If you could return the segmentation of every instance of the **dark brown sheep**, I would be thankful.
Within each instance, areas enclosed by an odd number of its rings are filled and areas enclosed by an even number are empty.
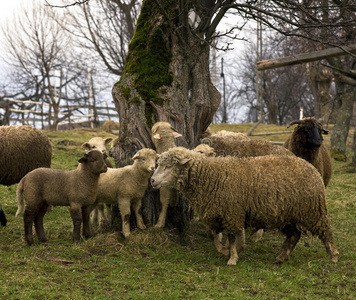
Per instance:
[[[315,117],[308,118],[301,120],[292,121],[287,127],[297,124],[291,136],[290,135],[283,145],[297,156],[302,158],[309,162],[318,170],[322,177],[324,182],[324,185],[327,186],[333,173],[331,158],[327,149],[323,142],[322,134],[328,134],[328,131],[324,129],[320,123],[316,121]]]
[[[50,167],[52,155],[52,147],[48,137],[39,130],[29,125],[18,125],[14,126],[0,126],[0,177],[0,184],[7,185],[11,185],[19,182],[26,174],[35,169],[41,167]]]

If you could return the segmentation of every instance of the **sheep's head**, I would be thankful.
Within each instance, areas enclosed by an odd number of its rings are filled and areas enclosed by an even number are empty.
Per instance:
[[[211,156],[215,157],[216,155],[215,151],[214,153],[214,148],[213,148],[206,144],[199,144],[198,146],[193,149],[193,151],[198,153],[203,154],[206,156]]]
[[[311,148],[320,147],[323,141],[322,134],[328,134],[328,131],[324,129],[320,123],[316,121],[317,120],[313,117],[309,118],[305,118],[301,120],[292,121],[287,127],[288,128],[293,125],[297,124],[298,125],[294,130],[293,134],[296,141],[300,143],[305,148]]]
[[[81,168],[86,170],[90,170],[90,172],[96,175],[100,174],[101,173],[105,173],[107,170],[107,166],[105,162],[106,157],[107,158],[106,154],[101,152],[101,151],[96,150],[92,150],[86,153],[85,153],[83,157],[77,161],[81,164]]]
[[[105,145],[109,143],[114,139],[112,138],[108,138],[104,139],[100,137],[94,137],[87,142],[82,144],[82,148],[87,151],[94,150],[98,150],[105,154],[106,154],[106,149]]]
[[[183,136],[179,133],[178,133],[176,129],[172,127],[170,123],[166,122],[158,122],[153,125],[153,126],[151,130],[151,137],[152,141],[155,146],[158,153],[162,153],[170,148],[176,147],[175,146],[174,138],[177,138]]]
[[[194,156],[193,154],[200,155],[185,148],[181,147],[177,147],[169,150],[159,155],[158,166],[151,178],[151,184],[154,189],[158,189],[165,186],[176,188],[179,184],[181,179],[179,179],[180,175],[186,170],[187,170],[191,167]]]
[[[156,159],[157,155],[155,151],[152,149],[146,148],[144,148],[140,150],[133,156],[134,164],[135,165],[139,168],[145,172],[153,173],[155,171]]]

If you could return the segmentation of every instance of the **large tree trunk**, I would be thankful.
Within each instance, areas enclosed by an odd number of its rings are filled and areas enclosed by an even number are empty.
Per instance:
[[[210,46],[192,33],[188,25],[186,13],[179,14],[178,2],[171,1],[165,8],[164,16],[154,0],[144,0],[134,35],[130,43],[123,74],[119,82],[114,85],[112,92],[114,101],[120,117],[120,135],[118,145],[114,152],[115,161],[117,166],[125,165],[136,151],[144,147],[154,148],[151,138],[150,130],[153,124],[158,121],[168,121],[184,136],[177,140],[178,145],[190,148],[198,144],[201,135],[211,123],[214,114],[220,104],[220,95],[210,81],[209,64],[209,50]],[[172,213],[172,208],[168,211],[167,223],[171,222],[182,231],[189,225],[189,207],[186,200],[182,199]],[[159,206],[158,193],[148,192],[148,196],[143,199],[143,214],[146,225],[153,225],[157,220],[159,213]]]
[[[346,141],[348,136],[350,124],[353,114],[353,105],[356,95],[354,87],[344,83],[336,81],[337,92],[336,99],[342,104],[337,114],[335,123],[331,137],[331,149],[330,153],[333,158],[337,160],[344,161],[347,159],[346,152]]]

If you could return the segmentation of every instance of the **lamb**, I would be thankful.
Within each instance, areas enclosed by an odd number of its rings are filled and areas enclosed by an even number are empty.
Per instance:
[[[95,149],[100,151],[104,154],[106,155],[106,149],[105,145],[111,142],[112,142],[113,138],[109,137],[104,139],[100,137],[94,137],[89,140],[89,141],[82,144],[82,148],[86,151],[89,151]],[[92,224],[93,223],[99,222],[99,224],[102,224],[105,217],[104,216],[104,205],[99,205],[93,210],[91,220]],[[111,168],[113,167],[109,159],[106,156],[105,161],[107,167]],[[110,215],[110,209],[111,209],[110,205],[107,205],[107,215]]]
[[[239,132],[235,132],[223,130],[221,130],[214,133],[209,132],[211,131],[206,131],[206,135],[203,137],[222,137],[231,138],[243,141],[246,141],[251,140],[248,136],[243,133]]]
[[[100,137],[93,137],[95,138],[91,138],[89,141],[82,144],[82,148],[87,151],[89,151],[95,149],[100,151],[104,154],[106,154],[106,149],[105,145],[111,142],[112,142],[113,138],[109,137],[109,138],[104,139]],[[109,159],[107,157],[105,160],[107,167],[111,168],[113,167]]]
[[[39,130],[29,125],[16,125],[14,126],[0,126],[0,164],[1,168],[0,175],[0,184],[7,185],[11,185],[17,183],[29,172],[40,167],[50,167],[52,155],[52,147],[48,137]]]
[[[296,123],[298,126],[294,128],[293,132],[284,143],[284,146],[297,156],[302,158],[309,162],[318,170],[322,177],[326,188],[329,182],[333,172],[331,158],[329,153],[323,141],[322,134],[328,134],[328,131],[323,128],[321,124],[316,121],[315,117],[306,118],[305,119],[293,121],[287,126],[288,128]]]
[[[170,123],[166,122],[156,122],[153,126],[151,130],[152,135],[151,138],[154,145],[158,154],[160,154],[167,150],[176,146],[174,140],[174,139],[183,136],[178,133],[176,129],[172,127]],[[177,205],[178,199],[178,195],[176,190],[167,188],[162,188],[160,192],[161,211],[157,222],[154,228],[161,228],[165,226],[168,205],[174,206]]]
[[[76,244],[80,242],[80,237],[81,223],[83,223],[83,236],[88,238],[91,234],[89,221],[90,207],[95,201],[99,178],[100,174],[107,171],[107,167],[104,161],[105,156],[98,150],[91,150],[78,160],[79,164],[76,170],[65,170],[45,168],[39,168],[32,171],[22,178],[18,186],[16,195],[18,207],[16,216],[23,215],[24,222],[25,238],[26,242],[30,246],[34,244],[32,229],[32,223],[34,223],[36,231],[39,241],[43,242],[47,241],[43,226],[43,219],[49,205],[60,206],[70,206],[70,212],[73,223],[73,240]],[[26,203],[24,207],[24,198]]]
[[[130,237],[130,225],[129,221],[130,217],[130,209],[131,204],[135,213],[138,228],[142,229],[146,228],[140,211],[142,203],[141,202],[149,183],[149,178],[155,169],[156,159],[156,153],[153,149],[143,148],[136,153],[133,158],[135,164],[115,169],[109,168],[107,172],[101,175],[99,181],[99,185],[96,200],[92,208],[101,203],[110,204],[118,204],[122,220],[122,231],[125,238]]]
[[[333,262],[337,262],[339,253],[335,246],[330,222],[328,218],[325,197],[325,189],[321,176],[315,168],[303,159],[293,156],[277,156],[273,155],[245,158],[223,157],[208,157],[178,146],[160,155],[158,162],[158,166],[151,179],[151,183],[154,188],[170,187],[176,189],[190,200],[191,205],[213,232],[220,232],[224,230],[228,233],[229,249],[224,249],[219,240],[214,240],[217,250],[225,254],[231,254],[227,265],[235,265],[238,259],[238,253],[240,249],[236,249],[236,245],[243,248],[243,231],[245,226],[251,226],[257,228],[279,228],[286,237],[279,254],[273,263],[281,263],[289,258],[301,235],[301,230],[306,230],[319,237],[324,244],[327,252]]]

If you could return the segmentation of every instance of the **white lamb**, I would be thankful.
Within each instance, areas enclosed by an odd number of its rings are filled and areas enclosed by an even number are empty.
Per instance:
[[[149,178],[155,170],[156,154],[154,150],[145,147],[136,153],[133,158],[135,164],[116,169],[108,168],[108,171],[100,176],[99,180],[99,184],[96,201],[93,208],[99,204],[118,204],[122,220],[122,231],[125,238],[128,238],[130,234],[130,224],[131,204],[135,213],[138,228],[145,229],[146,227],[143,221],[140,210],[142,205],[141,201],[148,186]]]

